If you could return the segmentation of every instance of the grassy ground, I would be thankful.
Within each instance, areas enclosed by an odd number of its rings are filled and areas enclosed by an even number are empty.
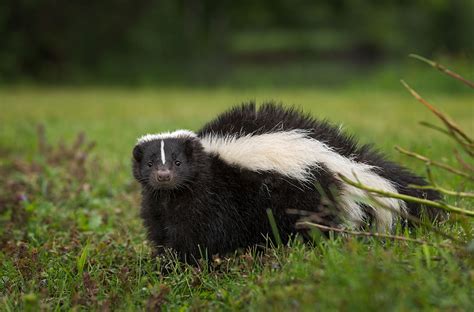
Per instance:
[[[340,237],[320,238],[310,247],[295,241],[291,246],[268,250],[263,256],[243,252],[215,261],[214,267],[201,269],[177,265],[170,274],[162,277],[150,254],[138,216],[139,190],[130,173],[130,154],[136,137],[144,133],[177,128],[195,129],[224,109],[239,102],[254,99],[259,103],[271,99],[299,105],[316,115],[344,124],[347,131],[358,134],[363,142],[374,142],[395,160],[402,162],[419,173],[424,173],[423,165],[396,153],[392,146],[400,145],[450,164],[456,164],[450,140],[416,124],[419,120],[435,121],[434,117],[405,92],[324,90],[312,89],[173,89],[13,88],[0,92],[0,310],[10,311],[19,310],[115,309],[125,310],[166,308],[172,310],[183,309],[316,310],[472,310],[474,306],[474,263],[468,252],[411,243],[370,238]],[[474,132],[472,96],[436,93],[425,97],[450,114],[470,133]],[[473,240],[473,221],[453,218],[441,228],[465,242]],[[459,190],[474,190],[474,185],[435,169],[434,175],[444,186]],[[450,242],[422,228],[400,234],[434,243]],[[473,202],[449,197],[450,203],[473,209]],[[88,136],[84,144],[72,145],[79,130]],[[47,138],[38,138],[36,125],[44,124]],[[89,140],[97,143],[90,153],[87,146]],[[53,149],[43,147],[47,140]],[[66,146],[56,143],[62,139]],[[44,145],[38,148],[38,140]]]

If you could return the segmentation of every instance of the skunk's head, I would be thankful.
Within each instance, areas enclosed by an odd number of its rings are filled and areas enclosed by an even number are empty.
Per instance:
[[[204,155],[203,149],[200,141],[193,132],[182,130],[169,133],[165,133],[153,135],[147,135],[139,138],[137,145],[133,148],[133,174],[137,181],[141,183],[143,187],[155,190],[164,190],[183,189],[195,182],[196,178],[199,174],[201,169]]]

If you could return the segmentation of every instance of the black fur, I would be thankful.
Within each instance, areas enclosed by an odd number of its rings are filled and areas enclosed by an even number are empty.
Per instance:
[[[340,154],[346,157],[351,157],[358,162],[365,163],[380,168],[375,172],[393,183],[399,193],[422,198],[426,198],[435,200],[440,198],[439,194],[432,190],[423,190],[406,187],[410,185],[426,185],[424,179],[415,175],[405,168],[388,160],[370,145],[359,146],[357,142],[353,137],[341,132],[338,127],[331,124],[326,120],[320,121],[293,108],[287,108],[271,103],[264,104],[257,110],[254,103],[249,103],[224,113],[201,129],[197,136],[202,136],[207,133],[227,134],[231,133],[238,136],[254,133],[259,134],[280,130],[306,129],[311,130],[310,136],[328,145]],[[415,204],[407,203],[408,209],[415,216],[421,216],[421,207]],[[426,210],[431,217],[435,217],[436,210]]]
[[[147,142],[136,146],[133,152],[133,175],[142,185],[142,206],[141,215],[148,232],[148,237],[158,250],[164,247],[172,247],[183,261],[194,261],[205,255],[223,254],[265,242],[265,236],[273,237],[266,210],[271,208],[281,237],[284,243],[294,234],[299,233],[294,224],[302,216],[288,213],[288,208],[319,213],[320,218],[317,222],[332,225],[340,224],[337,199],[332,196],[340,187],[339,182],[329,170],[323,168],[311,170],[319,188],[305,187],[298,180],[292,180],[273,172],[254,172],[227,164],[216,155],[207,154],[203,149],[199,138],[207,134],[230,135],[262,134],[279,130],[307,129],[312,137],[327,144],[342,155],[380,168],[377,173],[395,184],[399,193],[437,200],[439,196],[435,191],[424,191],[408,188],[408,184],[426,185],[425,181],[402,167],[389,161],[369,146],[359,146],[353,138],[341,133],[338,128],[325,121],[319,121],[296,110],[269,103],[257,109],[252,102],[232,109],[206,125],[198,133],[198,138],[166,139],[168,154],[166,159],[173,159],[165,166],[172,172],[171,182],[164,184],[156,180],[156,171],[164,166],[156,160],[160,150],[160,141]],[[409,212],[419,217],[421,211],[419,206],[408,204]],[[176,159],[181,163],[178,167],[175,163]],[[325,194],[327,201],[321,201]]]

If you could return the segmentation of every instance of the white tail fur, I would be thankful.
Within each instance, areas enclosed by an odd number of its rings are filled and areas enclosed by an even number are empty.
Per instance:
[[[332,172],[341,174],[353,180],[358,180],[365,185],[390,192],[397,192],[395,188],[390,181],[373,172],[373,166],[357,162],[339,154],[325,144],[308,136],[308,132],[304,130],[294,130],[254,135],[248,135],[239,137],[227,136],[206,135],[201,140],[205,151],[216,154],[227,163],[245,168],[254,171],[274,171],[285,176],[304,182],[312,180],[310,170],[322,164]],[[342,208],[346,211],[349,224],[360,224],[364,217],[364,213],[357,201],[367,197],[363,191],[345,183],[340,198]],[[391,228],[395,212],[379,207],[373,209],[379,229],[387,229]],[[388,207],[396,212],[406,210],[405,203],[399,200],[379,197],[381,204]]]

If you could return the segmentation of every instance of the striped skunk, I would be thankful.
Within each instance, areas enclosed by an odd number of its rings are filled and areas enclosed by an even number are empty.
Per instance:
[[[408,188],[409,184],[426,185],[425,181],[401,166],[387,160],[369,145],[359,146],[354,139],[326,121],[317,120],[297,110],[270,103],[264,104],[257,109],[255,103],[248,103],[234,108],[220,115],[196,133],[186,130],[141,136],[133,150],[133,175],[142,187],[142,201],[141,216],[148,233],[148,237],[158,252],[164,248],[173,248],[182,261],[195,261],[205,255],[223,254],[265,242],[266,237],[273,237],[266,209],[271,209],[283,243],[296,233],[306,234],[294,225],[302,216],[288,213],[288,209],[313,212],[318,216],[318,222],[327,225],[345,227],[358,227],[371,220],[379,230],[391,230],[399,212],[420,216],[422,208],[415,204],[389,198],[377,198],[387,208],[372,207],[363,200],[365,193],[341,181],[338,173],[375,188],[435,200],[440,198],[436,191]],[[435,211],[427,211],[434,218]]]

